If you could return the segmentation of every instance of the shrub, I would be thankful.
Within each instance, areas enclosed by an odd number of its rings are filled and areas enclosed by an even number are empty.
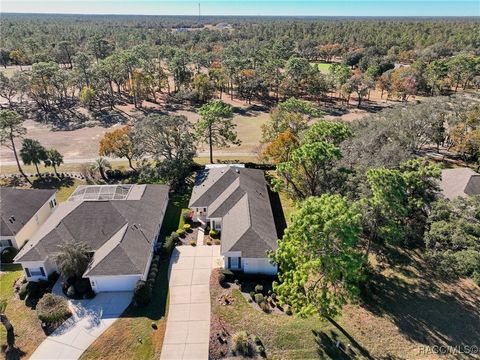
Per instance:
[[[290,306],[286,305],[284,306],[285,310],[285,314],[290,316],[290,315],[294,314],[293,313],[291,309]]]
[[[176,230],[176,233],[181,237],[183,237],[185,234],[185,230],[183,229],[180,229]]]
[[[236,285],[239,285],[240,283],[238,279],[235,279],[234,282]]]
[[[36,308],[38,318],[43,322],[50,324],[58,323],[66,319],[71,316],[71,312],[68,306],[68,301],[63,297],[48,293],[43,296],[39,301]]]
[[[220,272],[218,279],[218,281],[221,286],[225,285],[226,281],[226,277],[225,274],[221,273]]]
[[[250,355],[251,351],[251,346],[246,331],[242,331],[235,333],[232,338],[232,351],[241,355],[248,356]]]
[[[270,311],[270,307],[268,303],[264,301],[259,304],[259,305],[262,310],[266,313],[269,313]]]
[[[267,295],[270,296],[272,295],[272,290],[268,290]]]
[[[13,262],[13,258],[17,255],[18,251],[16,248],[12,247],[7,247],[1,251],[1,255],[0,257],[1,263],[11,263]]]
[[[185,224],[184,223],[183,228],[186,232],[189,232],[191,229],[191,225],[189,224]]]
[[[262,343],[260,338],[256,335],[255,337],[254,335],[254,341],[256,345],[261,345]]]
[[[183,217],[184,222],[186,223],[190,223],[192,220],[192,212],[189,210],[185,210],[187,211],[184,211],[182,215]]]
[[[263,286],[261,285],[256,285],[255,288],[255,292],[258,293],[262,293],[263,291]]]
[[[72,285],[68,287],[66,295],[70,298],[71,298],[75,297],[76,293],[75,287],[76,286]]]
[[[206,245],[210,245],[208,246],[212,245],[212,241],[210,240],[206,240],[205,244],[206,242]]]
[[[215,245],[220,245],[221,243],[220,239],[215,239],[214,242]]]
[[[179,241],[179,235],[178,233],[174,231],[174,232],[171,233],[170,237],[171,237],[173,242],[175,243]]]
[[[256,347],[256,351],[260,356],[265,357],[266,354],[265,351],[264,347],[261,345],[257,345]]]
[[[158,265],[156,264],[152,264],[150,268],[150,272],[158,272]]]
[[[249,293],[251,298],[254,299],[255,297],[255,292],[254,291],[250,291],[250,293]]]
[[[74,287],[77,293],[83,294],[88,290],[90,289],[90,283],[88,279],[81,278],[83,279],[79,279],[75,282]]]
[[[156,269],[152,269],[149,274],[148,277],[151,278],[156,279],[156,278],[158,274],[158,270],[155,268]]]
[[[18,292],[18,294],[21,300],[24,300],[25,298],[28,294],[28,285],[29,284],[26,283],[22,284]]]
[[[247,301],[248,303],[252,303],[253,302],[252,298],[248,298]]]
[[[209,232],[209,236],[213,238],[217,238],[218,236],[218,231],[217,231],[213,229],[212,228]]]
[[[255,294],[254,298],[256,303],[259,304],[263,302],[264,302],[264,296],[261,294],[257,294],[259,293]]]
[[[136,285],[134,291],[134,297],[133,295],[134,302],[137,306],[141,306],[146,305],[151,301],[152,292],[151,287],[147,285],[145,281],[141,280],[139,280]]]
[[[196,246],[197,245],[195,240],[191,240],[189,243],[189,245],[194,246]]]
[[[167,236],[164,241],[161,248],[161,253],[163,253],[165,255],[169,255],[172,251],[175,245],[175,241],[172,236]]]
[[[151,287],[153,288],[154,285],[156,281],[156,279],[152,278],[148,278],[147,280],[147,284]]]

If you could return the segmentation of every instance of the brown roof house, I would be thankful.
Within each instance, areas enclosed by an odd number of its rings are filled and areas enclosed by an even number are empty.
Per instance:
[[[7,187],[0,187],[0,250],[4,248],[13,246],[18,249],[22,248],[31,238],[39,228],[53,212],[57,205],[56,198],[56,190],[30,189],[19,189]]]
[[[230,165],[217,166],[213,165],[207,168],[197,176],[190,201],[189,206],[194,212],[194,220],[210,224],[210,228],[221,231],[221,253],[225,261],[224,266],[229,269],[242,271],[246,273],[264,274],[273,275],[277,273],[277,268],[269,262],[267,252],[276,250],[278,246],[277,239],[277,232],[264,174],[263,170],[249,169],[236,165]]]
[[[133,290],[138,280],[146,280],[155,245],[167,206],[169,187],[164,185],[95,185],[78,187],[68,200],[60,205],[16,257],[14,262],[22,264],[29,282],[43,279],[56,270],[55,257],[61,244],[70,241],[82,241],[89,245],[93,253],[91,263],[82,277],[89,278],[94,292],[127,291]]]
[[[445,198],[452,200],[457,197],[463,197],[480,195],[480,174],[468,168],[463,167],[463,168],[446,169],[442,171],[442,176],[440,186],[442,193]]]

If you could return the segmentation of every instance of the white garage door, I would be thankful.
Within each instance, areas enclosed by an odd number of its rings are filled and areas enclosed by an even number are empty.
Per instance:
[[[133,291],[136,284],[141,278],[139,274],[138,276],[123,276],[101,277],[91,277],[90,280],[92,285],[92,289],[96,292],[103,292],[126,291]]]

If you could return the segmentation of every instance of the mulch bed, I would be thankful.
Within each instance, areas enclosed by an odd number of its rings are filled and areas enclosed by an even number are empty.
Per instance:
[[[218,316],[212,312],[211,319],[210,330],[209,353],[209,358],[213,360],[219,359],[223,359],[229,355],[230,350],[230,346],[231,330],[225,322]],[[210,279],[210,288],[218,287],[218,278],[220,270],[216,269],[212,271]],[[228,290],[219,296],[228,296]],[[218,301],[218,299],[213,299],[212,297],[211,301]]]

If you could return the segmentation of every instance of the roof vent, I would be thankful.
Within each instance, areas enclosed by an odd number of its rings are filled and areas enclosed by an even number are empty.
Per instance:
[[[237,167],[237,169],[235,169],[236,173],[240,173],[240,171]]]
[[[14,216],[11,216],[8,220],[10,223],[14,223],[16,220]]]

